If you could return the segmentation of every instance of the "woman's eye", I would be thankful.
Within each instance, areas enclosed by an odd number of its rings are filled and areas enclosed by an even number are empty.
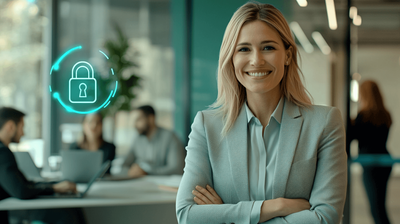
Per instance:
[[[264,50],[275,50],[275,48],[271,46],[266,46],[265,45]]]
[[[249,48],[245,47],[243,48],[241,48],[237,51],[241,52],[245,52],[249,51]]]

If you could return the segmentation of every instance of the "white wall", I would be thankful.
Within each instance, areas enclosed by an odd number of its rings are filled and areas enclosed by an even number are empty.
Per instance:
[[[331,106],[331,66],[329,56],[323,54],[319,49],[315,48],[312,53],[306,53],[300,46],[299,49],[301,59],[299,63],[305,79],[305,86],[312,96],[314,100],[314,104],[319,105],[327,105]]]

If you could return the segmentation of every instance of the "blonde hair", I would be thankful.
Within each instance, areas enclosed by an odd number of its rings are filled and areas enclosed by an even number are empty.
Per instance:
[[[249,2],[240,7],[234,14],[229,22],[225,31],[220,51],[218,73],[218,96],[216,101],[209,107],[215,110],[222,115],[225,122],[221,135],[225,136],[233,126],[246,99],[246,90],[244,86],[238,82],[236,78],[232,59],[240,30],[245,23],[258,20],[263,21],[278,32],[286,48],[292,47],[291,63],[285,67],[284,75],[280,83],[281,91],[286,98],[290,101],[301,107],[309,107],[312,103],[308,92],[303,85],[301,78],[304,78],[297,63],[297,57],[298,51],[293,37],[287,22],[279,10],[269,4],[265,4]]]

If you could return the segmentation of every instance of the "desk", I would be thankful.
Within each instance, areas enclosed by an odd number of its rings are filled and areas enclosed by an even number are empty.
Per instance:
[[[98,224],[105,223],[171,223],[177,223],[175,212],[175,205],[176,193],[159,190],[157,183],[168,181],[169,177],[155,176],[148,176],[139,179],[122,181],[100,181],[94,183],[88,192],[85,198],[81,199],[39,199],[21,200],[14,198],[10,198],[0,201],[0,210],[20,210],[39,209],[62,208],[70,208],[74,207],[83,208],[89,224],[94,223]],[[77,185],[79,191],[85,190],[85,185]]]
[[[356,158],[351,158],[350,162],[357,162],[361,164],[362,165],[369,165],[373,166],[390,167],[394,165],[392,164],[399,163],[400,163],[400,158],[393,158],[391,155],[387,154],[361,154]]]

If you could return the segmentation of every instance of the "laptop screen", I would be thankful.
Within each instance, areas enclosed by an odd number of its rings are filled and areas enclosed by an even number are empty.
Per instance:
[[[103,163],[100,170],[95,174],[89,182],[85,191],[83,192],[82,197],[86,194],[91,186],[96,180],[104,175],[109,168],[111,163],[110,161],[107,161]]]
[[[19,170],[23,173],[26,178],[30,180],[45,180],[41,177],[40,173],[33,160],[29,153],[30,152],[16,152],[12,153],[14,154]]]

